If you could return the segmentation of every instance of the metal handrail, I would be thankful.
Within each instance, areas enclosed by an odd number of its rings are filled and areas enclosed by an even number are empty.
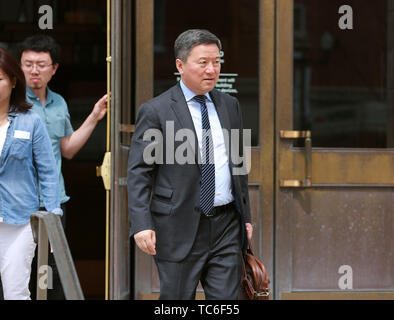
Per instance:
[[[48,266],[48,239],[53,250],[55,260],[58,270],[66,300],[84,300],[84,297],[71,254],[59,215],[43,211],[39,211],[30,215],[30,221],[32,229],[34,241],[38,244],[37,291],[37,300],[47,300],[47,287],[40,285],[40,266]]]

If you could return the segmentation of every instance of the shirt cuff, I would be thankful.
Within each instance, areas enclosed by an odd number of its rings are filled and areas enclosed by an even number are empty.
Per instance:
[[[63,215],[63,212],[61,208],[56,208],[51,211],[50,212],[56,215]]]

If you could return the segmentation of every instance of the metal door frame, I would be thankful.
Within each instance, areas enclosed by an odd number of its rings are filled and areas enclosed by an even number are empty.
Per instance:
[[[111,47],[111,121],[111,183],[109,229],[109,257],[108,298],[112,300],[124,300],[132,297],[130,275],[131,266],[128,218],[125,161],[127,165],[127,151],[125,146],[130,144],[132,128],[131,122],[132,98],[132,86],[134,82],[132,76],[132,68],[134,55],[132,48],[132,17],[134,9],[131,1],[125,0],[111,0],[111,31],[110,35]]]

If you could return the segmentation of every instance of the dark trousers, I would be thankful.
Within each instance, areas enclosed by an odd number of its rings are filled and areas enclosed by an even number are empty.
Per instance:
[[[201,216],[200,222],[195,242],[188,256],[182,262],[172,262],[155,259],[158,270],[160,281],[160,300],[191,300],[195,299],[196,288],[200,280],[207,300],[236,300],[238,297],[241,279],[242,265],[240,227],[240,217],[233,206],[215,217],[207,217]]]
[[[48,288],[47,293],[47,300],[65,300],[65,297],[58,270],[53,253],[49,252],[52,250],[49,245],[48,254],[48,264],[52,271],[52,283],[53,289]],[[34,259],[33,257],[32,268],[29,286],[30,288],[32,301],[36,299],[37,277],[37,259],[38,251],[36,247]],[[62,203],[61,207],[63,211],[63,215],[61,219],[64,231],[66,224],[66,205]],[[39,210],[45,211],[44,207]]]

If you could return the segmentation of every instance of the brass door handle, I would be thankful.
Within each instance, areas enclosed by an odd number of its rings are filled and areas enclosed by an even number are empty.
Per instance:
[[[96,168],[96,173],[97,177],[102,177],[104,185],[105,190],[109,191],[110,189],[111,191],[111,154],[110,152],[106,152],[104,158],[102,165],[103,166],[97,167]]]
[[[312,187],[312,142],[311,131],[307,130],[308,131],[294,131],[280,130],[280,139],[305,139],[305,144],[304,148],[305,156],[305,170],[306,176],[304,181],[300,180],[296,180],[280,179],[280,187]]]

